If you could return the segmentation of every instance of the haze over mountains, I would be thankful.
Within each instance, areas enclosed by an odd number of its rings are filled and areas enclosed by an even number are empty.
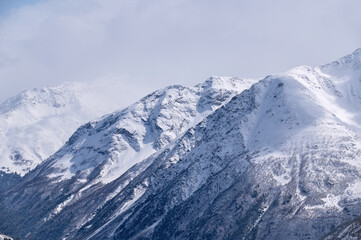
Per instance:
[[[255,80],[225,77],[213,77],[195,87],[171,86],[150,94],[129,107],[89,122],[78,128],[61,148],[59,142],[66,141],[55,126],[79,113],[78,107],[63,116],[58,112],[74,100],[73,91],[54,89],[25,92],[1,105],[1,116],[21,108],[21,113],[33,117],[27,122],[15,117],[8,118],[18,132],[14,136],[25,133],[21,126],[28,123],[27,128],[43,145],[25,138],[17,145],[8,140],[3,156],[13,156],[1,161],[7,172],[27,173],[17,184],[2,192],[0,200],[0,232],[23,239],[321,239],[326,236],[360,237],[356,231],[340,236],[338,227],[349,222],[355,226],[355,220],[361,213],[361,48],[334,62],[318,67],[300,66],[285,73],[269,76],[259,81]],[[37,117],[47,122],[33,127],[30,120]],[[21,150],[21,157],[13,153],[12,148]],[[1,132],[11,132],[1,126]],[[34,108],[33,99],[37,100]]]

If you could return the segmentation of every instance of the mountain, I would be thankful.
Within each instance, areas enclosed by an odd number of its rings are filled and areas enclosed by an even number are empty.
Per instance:
[[[361,48],[335,62],[317,67],[300,66],[281,74],[271,75],[260,81],[248,81],[231,78],[212,78],[193,88],[173,86],[153,93],[127,108],[86,124],[79,128],[61,149],[30,172],[15,186],[0,196],[0,231],[22,239],[293,239],[321,239],[327,236],[333,240],[337,231],[361,216],[361,163],[361,128],[359,124],[361,115]]]
[[[106,81],[96,81],[85,83],[65,83],[55,87],[50,87],[28,90],[8,99],[0,105],[0,171],[8,177],[8,175],[18,175],[23,176],[28,172],[36,167],[39,163],[53,154],[62,146],[76,129],[81,125],[87,122],[110,112],[117,110],[122,104],[123,97],[109,89],[115,87],[113,81],[108,80]],[[6,182],[1,177],[1,183]]]
[[[131,167],[135,164],[134,171],[130,171],[128,181],[136,177],[138,173],[146,167],[148,157],[159,152],[168,144],[184,134],[190,127],[194,126],[215,110],[229,101],[232,97],[251,86],[256,80],[241,79],[226,77],[213,77],[194,87],[172,86],[152,93],[126,109],[108,115],[96,121],[89,122],[78,129],[61,149],[24,177],[23,182],[10,191],[19,193],[15,188],[25,190],[20,198],[15,201],[10,199],[10,192],[5,193],[8,203],[15,206],[14,210],[19,213],[33,209],[32,219],[40,225],[49,222],[51,225],[62,209],[72,202],[80,203],[83,194],[92,192],[107,184],[111,184]],[[9,213],[5,210],[1,215],[11,220],[3,224],[17,225],[21,219],[13,219],[14,212]],[[39,211],[28,205],[33,203],[42,204],[49,204],[51,211]],[[107,200],[101,198],[93,206],[89,205],[88,209],[101,207]],[[28,229],[24,226],[22,238],[34,227],[34,222],[28,222]],[[75,188],[78,193],[67,195],[61,189],[67,189],[73,192]],[[122,186],[117,186],[108,197],[115,194],[121,190]],[[37,192],[34,196],[30,196],[28,190]],[[80,224],[86,219],[72,219],[79,221],[75,224]],[[37,181],[35,188],[27,188]],[[39,235],[28,235],[28,237],[38,238]],[[138,165],[143,159],[145,163]],[[65,200],[60,203],[58,198]],[[9,209],[8,206],[0,209]],[[12,231],[6,227],[4,231],[8,230]],[[55,238],[52,234],[49,238]]]

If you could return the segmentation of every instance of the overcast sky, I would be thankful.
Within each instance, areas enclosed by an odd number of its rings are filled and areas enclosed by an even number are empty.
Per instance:
[[[332,61],[361,47],[361,0],[355,0],[205,0],[15,0],[0,0],[0,101],[25,89],[53,85],[66,81],[88,81],[96,79],[116,78],[128,86],[118,90],[119,94],[128,95],[129,103],[155,89],[174,84],[194,85],[213,75],[259,78],[300,65],[309,65],[314,66]]]

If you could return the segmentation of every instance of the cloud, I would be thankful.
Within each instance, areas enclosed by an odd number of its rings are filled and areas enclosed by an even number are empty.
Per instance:
[[[361,18],[356,9],[361,9],[361,2],[356,0],[287,1],[245,0],[241,1],[231,0],[220,1],[210,0],[176,0],[172,1],[158,0],[147,1],[143,0],[47,0],[18,8],[0,19],[0,101],[24,89],[56,84],[65,81],[85,81],[101,78],[108,75],[121,76],[119,81],[133,82],[129,88],[141,89],[138,98],[142,97],[142,93],[172,84],[195,84],[212,75],[230,75],[244,77],[262,77],[269,74],[286,70],[297,65],[315,65],[325,63],[350,52],[361,46],[360,37],[360,26]],[[127,89],[123,88],[121,94],[127,94]]]

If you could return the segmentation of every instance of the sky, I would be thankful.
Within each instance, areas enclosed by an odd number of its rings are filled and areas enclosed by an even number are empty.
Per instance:
[[[0,0],[0,102],[19,92],[30,88],[56,85],[62,82],[102,80],[107,85],[107,78],[120,82],[122,87],[114,87],[114,90],[125,96],[124,106],[157,89],[176,84],[191,86],[203,81],[211,76],[235,76],[247,78],[262,78],[268,75],[278,73],[300,65],[315,66],[333,61],[361,47],[361,0],[225,0],[221,1],[209,0]]]

